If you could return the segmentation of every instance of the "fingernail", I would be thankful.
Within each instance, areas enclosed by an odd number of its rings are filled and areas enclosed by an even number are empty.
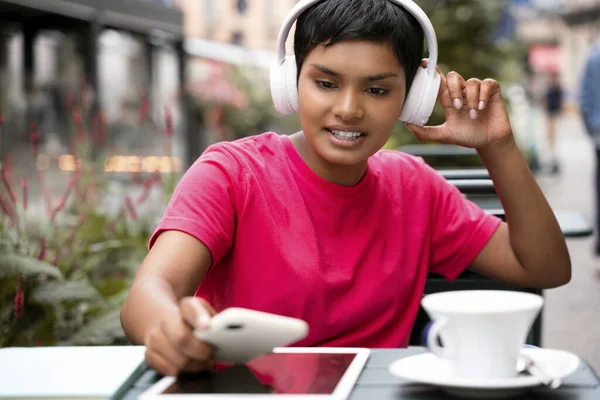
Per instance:
[[[201,315],[198,320],[198,328],[201,329],[205,329],[209,327],[210,326],[211,318],[207,315]]]
[[[458,110],[462,109],[462,100],[458,98],[456,98],[452,101],[454,102],[454,107]]]
[[[469,111],[469,115],[472,120],[478,119],[477,118],[478,114],[477,110],[473,109],[472,109]]]
[[[479,104],[478,108],[480,109],[478,110],[483,110],[485,107],[485,103],[484,101],[480,101]]]
[[[410,131],[412,132],[411,125],[412,124],[406,123],[405,122],[405,127]]]

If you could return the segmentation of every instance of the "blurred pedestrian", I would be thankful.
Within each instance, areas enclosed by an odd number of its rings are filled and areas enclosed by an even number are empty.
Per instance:
[[[557,155],[556,146],[557,127],[563,108],[564,92],[560,80],[559,73],[552,73],[545,93],[544,104],[547,117],[547,138],[550,149],[551,157],[551,173],[556,174],[560,172],[560,167]]]
[[[595,148],[596,156],[596,232],[600,232],[600,95],[598,92],[600,89],[600,40],[592,46],[587,59],[583,77],[581,83],[581,87],[580,108],[587,133],[592,137]],[[597,237],[595,248],[595,254],[600,256],[600,241]]]

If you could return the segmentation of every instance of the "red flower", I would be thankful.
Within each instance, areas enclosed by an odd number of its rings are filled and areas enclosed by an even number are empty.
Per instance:
[[[28,192],[29,180],[25,178],[24,177],[21,181],[22,192],[23,194],[23,209],[26,210],[27,210],[28,202]]]
[[[44,171],[38,168],[37,171],[37,175],[40,188],[45,204],[47,212],[50,214],[52,211],[52,195],[51,193],[46,186],[45,182]]]
[[[39,132],[36,128],[36,126],[32,123],[30,126],[30,141],[32,145],[34,158],[37,158],[39,149],[40,136]]]
[[[103,118],[102,114],[96,114],[93,119],[93,138],[96,144],[100,145],[104,145],[106,141],[106,125]]]
[[[6,169],[3,165],[0,169],[1,177],[10,199],[13,204],[16,204],[17,200],[16,196],[11,184],[10,179],[10,173],[7,167]]]
[[[44,260],[46,256],[47,248],[47,240],[44,238],[42,238],[41,241],[40,251],[37,257],[38,260]]]
[[[172,115],[169,109],[165,107],[165,133],[167,137],[171,137],[173,134],[173,120]]]
[[[87,135],[86,134],[84,127],[83,120],[81,113],[81,111],[77,108],[73,108],[72,115],[75,126],[77,136],[77,140],[80,142],[85,140]]]
[[[22,316],[23,312],[24,302],[23,279],[22,274],[19,278],[19,281],[16,294],[15,295],[13,313],[14,317],[18,319]]]
[[[139,205],[143,204],[146,201],[150,194],[152,187],[157,180],[155,177],[148,177],[144,182],[144,189],[142,193],[141,193],[136,202]]]
[[[148,116],[150,107],[149,102],[148,93],[144,92],[142,95],[139,111],[139,115],[138,124],[142,124]]]
[[[71,193],[76,187],[80,180],[82,174],[81,169],[77,169],[72,175],[66,190],[62,197],[59,201],[52,209],[50,215],[50,221],[53,223],[55,220],[56,216],[59,212],[63,210]]]
[[[137,210],[136,209],[130,197],[131,196],[126,196],[125,200],[126,204],[126,208],[129,214],[133,220],[137,220],[138,218]]]

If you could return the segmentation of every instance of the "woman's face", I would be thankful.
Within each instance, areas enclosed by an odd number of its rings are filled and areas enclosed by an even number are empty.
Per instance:
[[[402,109],[406,90],[405,73],[388,44],[354,40],[338,42],[330,47],[318,46],[309,53],[303,64],[298,81],[300,118],[307,146],[305,158],[310,167],[321,169],[328,165],[338,169],[340,165],[362,169],[366,168],[367,159],[381,149],[389,139]]]

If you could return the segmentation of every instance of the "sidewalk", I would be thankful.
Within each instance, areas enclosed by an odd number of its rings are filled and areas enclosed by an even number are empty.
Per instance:
[[[569,350],[585,359],[596,371],[600,371],[600,259],[593,256],[594,237],[578,239],[568,239],[568,245],[572,262],[573,271],[571,283],[563,287],[545,291],[546,304],[543,316],[543,347]],[[559,156],[562,166],[561,174],[554,176],[539,173],[538,180],[553,209],[574,210],[582,212],[589,222],[593,223],[595,216],[594,201],[595,157],[592,145],[585,132],[578,116],[574,115],[565,115],[559,126],[560,135],[558,140]],[[544,142],[543,135],[545,127],[543,118],[539,118],[537,137],[542,155],[542,164],[545,160]]]

